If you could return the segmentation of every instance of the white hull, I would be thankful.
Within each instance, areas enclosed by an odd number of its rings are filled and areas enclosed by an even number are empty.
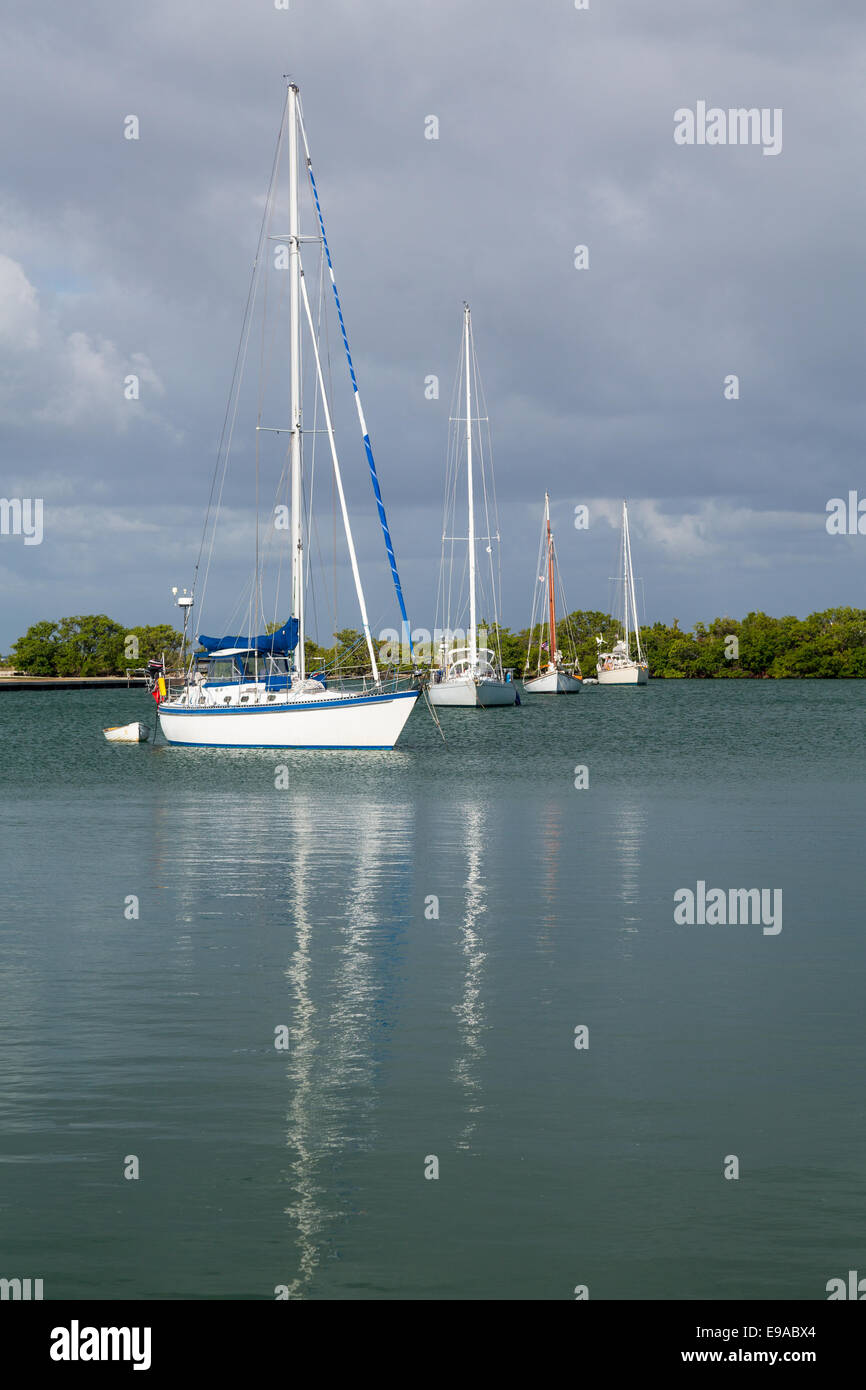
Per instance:
[[[580,679],[562,671],[554,671],[524,680],[524,688],[527,692],[535,694],[550,693],[576,693],[580,691],[582,683]]]
[[[311,749],[389,749],[394,747],[414,707],[419,692],[414,691],[372,695],[344,693],[312,695],[278,705],[237,708],[185,709],[169,703],[162,704],[159,709],[160,725],[169,743],[191,746],[247,748],[268,747]]]
[[[514,706],[516,699],[516,687],[514,683],[496,680],[481,680],[477,682],[471,677],[446,680],[429,686],[428,695],[431,704],[437,706],[483,708],[506,706]]]
[[[102,730],[107,741],[130,743],[137,743],[147,741],[149,734],[147,727],[142,722],[134,722],[128,725],[108,727]]]
[[[648,671],[646,667],[642,667],[635,664],[606,670],[599,668],[597,673],[599,685],[646,685],[648,680]]]

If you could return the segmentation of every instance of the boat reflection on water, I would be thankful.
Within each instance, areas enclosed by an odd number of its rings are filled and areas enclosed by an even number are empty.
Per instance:
[[[313,920],[310,908],[309,846],[310,832],[303,818],[299,818],[291,876],[291,894],[294,906],[295,948],[285,973],[292,1003],[288,1071],[293,1087],[287,1119],[288,1146],[292,1155],[289,1167],[295,1200],[284,1210],[297,1231],[298,1271],[288,1290],[288,1298],[300,1298],[312,1279],[319,1260],[319,1241],[324,1225],[323,1190],[316,1179],[317,1157],[320,1148],[318,1121],[315,1103],[317,1038],[315,1028],[316,1008],[312,993],[313,969]]]
[[[425,1068],[429,1025],[442,1039],[430,1070],[450,1097],[442,1116],[455,1151],[476,1146],[485,1105],[483,1086],[490,1026],[488,988],[490,923],[489,857],[501,831],[497,808],[475,801],[421,804],[404,792],[401,775],[390,778],[386,796],[378,773],[344,790],[345,755],[336,755],[332,777],[309,779],[298,762],[296,785],[274,791],[274,766],[267,758],[236,755],[234,791],[222,783],[224,752],[219,765],[207,794],[174,794],[158,819],[157,879],[172,894],[177,914],[174,971],[178,992],[206,990],[199,1016],[222,1028],[230,1042],[235,1127],[259,1110],[264,1096],[283,1143],[265,1160],[279,1195],[254,1237],[275,1247],[271,1284],[293,1300],[319,1296],[345,1276],[336,1261],[355,1258],[373,1230],[379,1164],[392,1165],[407,1116],[404,1057],[417,1057]],[[427,887],[434,862],[438,881],[454,883],[454,911],[445,930],[427,926],[419,884]],[[413,953],[420,950],[429,973],[418,983],[412,973]],[[277,1050],[273,1069],[275,1029],[289,1028],[288,1051]],[[213,833],[215,803],[224,807],[219,838]]]
[[[633,802],[625,801],[613,814],[613,837],[618,865],[615,889],[615,896],[622,905],[619,921],[622,925],[621,938],[624,955],[630,956],[629,938],[637,934],[642,919],[640,885],[642,844],[645,836],[647,813],[646,808]]]
[[[457,1148],[470,1149],[478,1117],[483,1110],[480,1074],[480,1063],[485,1054],[483,1038],[487,1028],[485,1003],[482,994],[486,955],[482,930],[484,915],[487,911],[487,889],[482,873],[482,860],[485,835],[485,813],[476,803],[466,803],[462,808],[460,819],[465,831],[465,846],[467,869],[464,887],[465,899],[462,921],[459,928],[461,949],[463,957],[462,992],[459,1002],[452,1006],[458,1020],[460,1050],[453,1067],[454,1078],[463,1091],[465,1120],[457,1140]]]
[[[540,930],[537,937],[539,947],[548,953],[552,942],[552,934],[562,923],[559,875],[563,833],[564,807],[559,800],[551,798],[538,805],[537,861],[541,867],[538,885],[538,911],[536,920]],[[574,845],[570,852],[574,855]]]
[[[286,970],[292,1027],[286,1074],[291,1090],[286,1132],[292,1200],[283,1210],[296,1232],[298,1269],[287,1290],[290,1300],[306,1297],[322,1258],[339,1258],[335,1228],[351,1219],[353,1208],[349,1196],[335,1189],[334,1173],[345,1154],[371,1151],[377,1144],[378,1075],[381,1059],[381,1015],[393,993],[391,977],[397,966],[388,919],[408,923],[414,820],[413,806],[354,799],[344,810],[326,803],[313,814],[306,800],[296,804],[292,837],[295,850],[289,893],[294,920],[295,946]],[[329,880],[322,872],[322,845],[340,843],[339,871]]]
[[[152,877],[173,895],[177,914],[171,972],[178,998],[206,988],[224,1032],[243,1045],[229,1049],[239,1088],[247,1096],[260,1093],[263,1063],[275,1121],[284,1131],[284,1145],[273,1155],[272,1174],[285,1195],[273,1215],[284,1224],[272,1286],[285,1287],[291,1300],[309,1297],[314,1283],[322,1283],[322,1261],[339,1257],[341,1236],[358,1215],[353,1160],[379,1147],[380,1069],[394,1024],[411,920],[416,831],[414,803],[401,796],[389,799],[358,784],[357,768],[351,795],[342,787],[350,768],[346,754],[317,754],[317,774],[312,784],[301,757],[288,765],[296,787],[274,790],[275,761],[287,755],[228,754],[221,752],[208,795],[174,792],[156,812]],[[388,752],[364,761],[369,788],[380,782],[383,762],[399,768],[400,755]],[[274,1091],[274,1029],[289,1028],[289,1050],[275,1052],[282,1080]],[[213,831],[214,805],[225,793],[219,837]],[[237,778],[230,794],[221,778]],[[319,769],[332,766],[326,783]]]

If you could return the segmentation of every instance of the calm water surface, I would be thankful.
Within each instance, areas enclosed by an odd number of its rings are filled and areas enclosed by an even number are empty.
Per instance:
[[[859,682],[653,682],[647,690],[584,690],[578,697],[525,697],[521,710],[439,711],[448,746],[419,708],[394,754],[239,752],[107,745],[101,726],[154,715],[140,691],[0,694],[3,886],[0,925],[0,1276],[43,1277],[46,1298],[272,1299],[277,1285],[307,1299],[570,1299],[579,1283],[596,1299],[824,1299],[827,1279],[865,1268],[863,1158],[866,1135],[862,873],[866,688]],[[710,886],[782,888],[783,931],[766,937],[759,926],[676,926],[673,893],[702,879]],[[739,1180],[722,1177],[726,1155],[739,1157]],[[139,1158],[139,1180],[123,1178],[128,1155]],[[589,1049],[574,1049],[576,1026],[589,1028]],[[290,1051],[274,1048],[277,1028],[290,1029]],[[575,767],[588,767],[589,788],[575,790]],[[424,1179],[428,1156],[438,1158],[439,1180]],[[134,894],[139,919],[123,915]]]

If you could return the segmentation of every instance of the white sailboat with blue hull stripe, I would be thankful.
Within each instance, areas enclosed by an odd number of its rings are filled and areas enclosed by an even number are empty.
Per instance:
[[[203,635],[179,683],[169,681],[164,699],[156,682],[160,725],[168,743],[198,747],[332,749],[391,749],[396,744],[420,694],[418,682],[381,671],[374,645],[347,507],[318,338],[323,306],[315,320],[302,265],[302,244],[318,243],[328,272],[376,504],[404,632],[411,632],[329,250],[296,85],[289,85],[238,357],[244,363],[260,283],[268,269],[269,242],[280,241],[288,277],[289,424],[262,425],[260,390],[256,434],[256,498],[260,491],[260,435],[288,435],[289,447],[277,487],[277,496],[285,486],[287,501],[273,508],[288,518],[292,614],[284,623],[265,621],[263,540],[257,499],[255,568],[249,590],[245,633],[213,638]],[[369,666],[359,678],[346,683],[325,669],[308,674],[305,641],[305,612],[308,600],[311,497],[307,497],[304,461],[304,435],[313,435],[313,469],[315,465],[315,435],[326,436],[362,626]],[[302,314],[306,324],[310,351],[304,357],[316,384],[314,429],[305,430],[302,409]],[[317,234],[302,237],[300,221],[301,162],[299,140],[303,140],[305,173],[309,182]],[[232,421],[225,450],[218,455],[215,485],[222,459],[221,497],[241,391],[242,371],[235,376],[227,419]],[[277,206],[281,162],[288,160],[288,231],[271,232]],[[211,525],[205,591],[217,526],[218,509]],[[272,610],[280,607],[278,562]],[[267,306],[267,285],[261,296]]]
[[[169,742],[188,746],[323,749],[393,749],[412,710],[418,691],[361,693],[353,697],[350,692],[305,692],[281,698],[273,693],[264,693],[254,685],[238,683],[229,697],[218,694],[212,698],[206,686],[198,698],[194,693],[189,702],[178,700],[160,706],[160,724]]]

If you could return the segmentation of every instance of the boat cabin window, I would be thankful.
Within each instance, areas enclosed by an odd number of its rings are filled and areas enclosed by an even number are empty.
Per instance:
[[[233,661],[229,658],[210,660],[205,668],[206,674],[206,678],[211,681],[222,680],[231,680],[236,678],[236,673]]]
[[[284,676],[288,674],[288,664],[286,656],[277,656],[269,655],[267,658],[267,675],[280,675]]]

